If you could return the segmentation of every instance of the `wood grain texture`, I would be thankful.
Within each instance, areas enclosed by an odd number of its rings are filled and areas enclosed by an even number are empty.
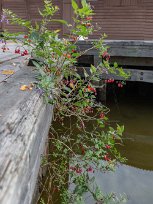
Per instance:
[[[153,41],[141,41],[121,40],[107,40],[103,43],[105,43],[105,45],[109,46],[109,52],[111,56],[111,59],[113,56],[113,58],[112,62],[116,58],[119,62],[124,68],[124,65],[128,65],[128,69],[124,69],[125,71],[129,71],[131,73],[131,77],[126,81],[139,81],[144,82],[153,83],[153,73],[152,69],[153,59],[153,48],[152,50],[153,45]],[[92,47],[92,42],[95,40],[88,40],[86,41],[80,41],[78,42],[78,46],[81,51],[83,51]],[[90,55],[94,55],[94,63],[95,65],[100,63],[102,59],[100,58],[96,49],[92,49],[94,50],[90,50],[87,54]],[[114,75],[102,74],[101,77],[103,79],[108,79],[113,78],[116,80],[125,80],[121,77],[119,77]],[[86,68],[86,71],[89,72],[89,68]],[[138,68],[133,68],[133,66],[138,66]],[[150,66],[150,70],[148,70],[149,65]],[[98,87],[100,87],[99,84]]]
[[[108,34],[108,39],[113,39],[113,40],[117,39],[122,40],[153,40],[153,11],[152,13],[153,7],[153,0],[88,0],[95,14],[93,20],[93,24],[96,25],[98,24],[98,30],[89,38],[94,39],[98,38],[104,33]],[[39,13],[38,9],[42,10],[43,6],[43,0],[6,0],[2,2],[2,7],[5,8],[11,9],[21,17],[25,19],[31,19],[34,26],[36,21],[38,24],[41,20],[41,17]],[[53,0],[53,3],[59,7],[59,11],[55,14],[54,19],[60,19],[65,18],[68,22],[72,22],[72,9],[70,0]],[[50,29],[57,30],[55,29],[61,30],[60,34],[67,31],[66,27],[59,23],[51,22],[48,27]],[[16,25],[12,25],[3,23],[2,28],[4,29],[8,29],[13,32],[20,31],[25,31],[27,30]],[[82,0],[77,0],[78,4]]]
[[[141,40],[137,41],[133,40],[105,40],[104,44],[111,48],[109,48],[109,52],[111,56],[115,56],[134,57],[140,57],[153,58],[153,48],[152,50],[153,45],[153,41],[145,41]],[[92,42],[94,42],[94,40],[89,40],[85,41],[80,41],[79,40],[78,45],[82,51],[88,49],[92,47]],[[87,53],[90,55],[98,55],[97,50],[93,50],[95,49],[92,50]]]
[[[33,195],[40,165],[41,157],[44,151],[45,143],[48,133],[51,122],[53,111],[53,107],[45,104],[42,98],[37,92],[36,90],[28,91],[21,91],[20,86],[24,84],[28,84],[35,81],[36,73],[29,67],[24,66],[13,75],[7,79],[7,81],[0,83],[0,156],[0,204],[30,204],[32,199]]]

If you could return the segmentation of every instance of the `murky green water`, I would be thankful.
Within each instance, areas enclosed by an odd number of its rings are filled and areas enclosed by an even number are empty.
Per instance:
[[[121,93],[117,93],[113,88],[109,95],[109,100],[108,105],[111,109],[110,116],[112,123],[117,120],[117,122],[125,125],[124,142],[124,146],[119,147],[120,151],[128,160],[126,165],[120,165],[117,169],[115,173],[111,173],[103,175],[99,174],[95,175],[98,179],[100,185],[104,186],[106,192],[113,191],[119,193],[126,193],[129,199],[127,203],[130,204],[153,204],[153,102],[152,93],[147,93],[143,88],[134,90],[135,86],[133,86],[133,89],[128,89],[128,87],[121,91]],[[151,84],[147,89],[153,88]],[[92,202],[87,202],[92,204]]]

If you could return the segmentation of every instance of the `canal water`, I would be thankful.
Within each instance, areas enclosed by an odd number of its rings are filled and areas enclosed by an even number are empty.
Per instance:
[[[104,187],[104,191],[108,192],[112,191],[121,194],[125,193],[128,198],[127,204],[153,204],[153,105],[153,93],[152,95],[153,86],[150,84],[133,83],[129,83],[122,89],[117,89],[112,85],[109,90],[107,99],[107,105],[110,109],[109,117],[113,125],[115,123],[124,124],[125,128],[123,139],[124,146],[120,146],[119,149],[122,155],[128,159],[125,165],[121,165],[117,168],[115,173],[97,174],[96,177],[100,185]],[[88,204],[93,204],[91,200]]]
[[[107,100],[106,104],[110,109],[109,117],[111,126],[115,126],[116,123],[120,124],[125,126],[125,131],[123,137],[123,145],[117,147],[121,153],[121,155],[127,157],[127,161],[124,165],[119,164],[115,172],[107,173],[96,173],[96,178],[97,182],[101,187],[104,192],[114,192],[118,195],[122,194],[126,194],[128,199],[126,204],[153,204],[153,85],[149,84],[135,83],[129,83],[123,88],[119,88],[115,85],[109,85],[107,92]],[[95,204],[91,198],[86,199],[86,204]]]

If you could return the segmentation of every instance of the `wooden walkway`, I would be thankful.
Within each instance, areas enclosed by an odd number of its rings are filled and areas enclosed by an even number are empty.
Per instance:
[[[47,137],[52,118],[53,108],[51,105],[45,105],[43,99],[35,89],[31,90],[21,91],[20,87],[25,84],[28,85],[34,82],[36,74],[32,67],[28,67],[26,66],[24,57],[17,57],[8,53],[2,53],[0,56],[1,65],[0,63],[0,156],[0,204],[30,204],[32,200],[40,166],[41,156],[44,150]],[[12,70],[14,74],[5,74],[8,70]]]

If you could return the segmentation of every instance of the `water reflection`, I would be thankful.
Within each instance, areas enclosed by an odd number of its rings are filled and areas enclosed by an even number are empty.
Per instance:
[[[115,192],[119,195],[124,193],[127,195],[128,199],[127,203],[130,204],[152,204],[153,202],[153,176],[153,172],[139,169],[130,166],[124,165],[118,167],[115,173],[109,173],[103,174],[97,173],[96,177],[97,179],[98,184],[102,187],[105,192]],[[88,204],[93,204],[93,200],[89,200]]]
[[[113,125],[114,121],[125,125],[125,131],[123,140],[124,142],[124,146],[120,146],[119,149],[123,156],[125,156],[128,160],[126,165],[120,165],[115,173],[103,174],[97,173],[96,177],[98,178],[99,184],[105,187],[104,191],[108,192],[113,191],[119,193],[125,193],[129,196],[128,204],[149,204],[153,203],[153,153],[153,110],[152,106],[153,102],[152,95],[139,94],[137,93],[141,93],[133,90],[132,93],[127,91],[129,87],[127,85],[126,90],[121,90],[120,94],[116,93],[113,87],[110,92],[113,96],[113,103],[111,98],[111,104],[108,99],[108,105],[111,111],[110,116]]]

